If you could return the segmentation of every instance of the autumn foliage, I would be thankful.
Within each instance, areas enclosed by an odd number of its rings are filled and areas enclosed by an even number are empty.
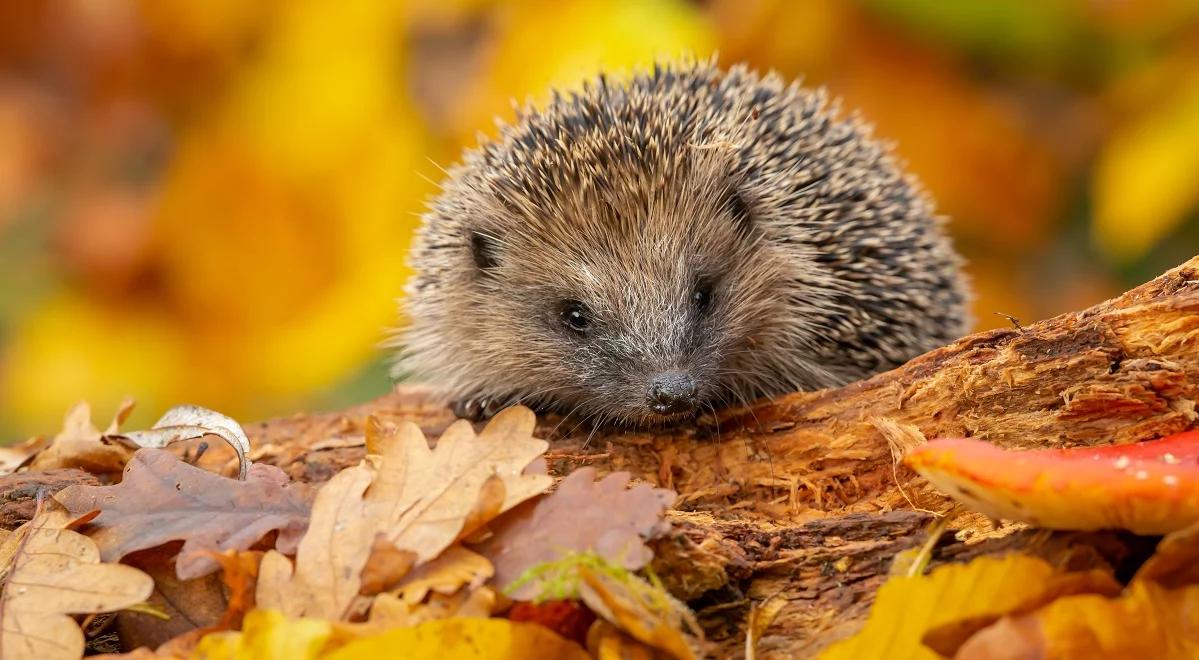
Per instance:
[[[129,394],[139,399],[137,428],[179,401],[198,401],[244,420],[338,406],[383,394],[389,387],[378,344],[407,274],[403,258],[417,214],[448,166],[517,101],[545,98],[551,86],[571,86],[600,67],[614,73],[689,50],[824,86],[875,125],[935,197],[975,282],[978,329],[1007,325],[1003,312],[1026,322],[1098,302],[1185,258],[1196,239],[1199,79],[1198,18],[1191,0],[1129,2],[992,0],[954,4],[929,0],[671,0],[359,1],[347,12],[315,0],[240,2],[233,0],[20,0],[0,8],[0,361],[0,442],[51,429],[66,404],[83,398],[108,411]]]

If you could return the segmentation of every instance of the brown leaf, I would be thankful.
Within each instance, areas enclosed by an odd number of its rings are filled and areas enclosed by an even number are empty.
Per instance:
[[[395,591],[406,603],[415,604],[423,601],[430,591],[446,595],[453,594],[464,586],[474,590],[494,574],[492,564],[486,558],[459,545],[455,545],[446,550],[437,558],[422,565],[408,575]]]
[[[219,575],[213,574],[197,579],[181,580],[177,577],[175,562],[181,542],[174,542],[163,546],[130,554],[121,561],[142,571],[154,579],[154,589],[146,604],[168,619],[164,620],[160,615],[142,610],[124,610],[117,613],[115,627],[123,647],[128,648],[141,646],[155,648],[181,636],[186,637],[217,623],[227,608],[225,592]]]
[[[277,552],[266,553],[260,572],[258,599],[261,607],[280,609],[289,616],[304,615],[328,619],[349,618],[353,603],[363,589],[363,571],[380,534],[397,550],[411,551],[418,556],[418,565],[438,556],[466,531],[467,523],[483,524],[485,519],[543,491],[553,481],[547,476],[522,473],[544,451],[548,443],[531,437],[536,420],[530,410],[517,407],[498,414],[478,436],[467,422],[451,425],[431,451],[419,428],[407,422],[399,427],[395,435],[382,437],[378,423],[371,425],[369,446],[377,447],[382,455],[369,455],[363,464],[342,470],[318,491],[307,533],[299,544],[294,564]],[[500,492],[492,477],[503,483],[503,500],[498,507],[489,502]],[[378,586],[373,574],[371,588]]]
[[[254,609],[257,572],[263,553],[255,551],[228,551],[220,553],[207,553],[222,566],[221,580],[227,593],[227,599],[222,593],[221,604],[223,610],[218,620],[208,617],[209,624],[194,628],[157,646],[151,657],[162,658],[192,658],[197,645],[204,636],[210,633],[241,629],[244,616]],[[209,580],[217,576],[209,576],[202,580],[191,580],[181,583],[185,586]],[[156,576],[156,592],[162,588],[162,580]],[[121,642],[127,642],[122,628]],[[185,609],[184,615],[191,615],[190,609]],[[173,599],[168,605],[179,605]],[[173,579],[173,574],[166,578]]]
[[[97,547],[87,536],[62,528],[69,520],[66,516],[43,513],[8,537],[0,548],[0,563],[7,576],[0,590],[0,656],[7,658],[37,658],[41,660],[76,659],[82,655],[84,648],[83,634],[69,614],[109,612],[143,602],[153,590],[153,579],[135,568],[114,564],[101,564]]]
[[[304,528],[309,512],[306,490],[301,485],[289,484],[286,475],[276,467],[263,464],[253,464],[245,481],[232,480],[192,466],[163,450],[141,449],[134,455],[120,484],[105,487],[73,486],[54,496],[72,513],[79,514],[98,509],[102,512],[92,522],[91,536],[99,546],[105,561],[114,561],[133,551],[157,546],[175,540],[185,540],[177,564],[177,574],[182,579],[198,577],[217,570],[218,563],[199,550],[243,550],[251,547],[271,530],[294,531]]]
[[[133,449],[120,443],[107,440],[92,422],[90,407],[87,402],[78,402],[65,414],[63,430],[53,438],[47,447],[34,457],[30,465],[32,470],[45,470],[57,468],[78,468],[94,474],[119,474],[133,454]],[[121,405],[108,429],[115,431],[119,424],[128,414],[133,406],[133,402],[127,400]]]
[[[575,471],[565,478],[552,494],[521,506],[493,523],[493,535],[477,548],[495,564],[495,583],[502,587],[509,585],[531,567],[560,558],[569,552],[595,552],[609,561],[631,570],[642,568],[653,556],[643,539],[659,531],[664,511],[676,497],[675,492],[642,484],[626,489],[630,477],[627,473],[615,472],[595,482],[595,468],[585,467]],[[508,595],[516,599],[527,600],[537,595],[539,587],[535,581]]]

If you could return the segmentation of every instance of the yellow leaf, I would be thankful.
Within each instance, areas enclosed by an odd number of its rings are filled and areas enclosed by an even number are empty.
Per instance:
[[[1094,240],[1109,256],[1122,261],[1131,261],[1141,256],[1174,228],[1199,202],[1199,187],[1194,176],[1199,169],[1199,75],[1180,83],[1178,91],[1144,116],[1117,131],[1099,155],[1094,180]]]
[[[333,634],[332,625],[325,621],[314,619],[290,619],[279,611],[258,609],[246,614],[241,632],[223,632],[209,634],[202,638],[191,657],[195,660],[310,660],[318,658]]]
[[[410,628],[400,628],[351,642],[326,656],[327,660],[373,660],[377,658],[402,657],[406,660],[444,660],[449,657],[458,660],[510,660],[520,658],[552,658],[566,660],[588,660],[588,654],[575,642],[562,638],[548,629],[537,624],[514,622],[503,619],[466,619],[453,618],[429,622]]]
[[[1165,660],[1184,660],[1199,657],[1199,634],[1196,630],[1195,612],[1199,611],[1199,585],[1170,590],[1150,581],[1134,580],[1121,598],[1111,599],[1095,595],[1084,595],[1061,598],[1033,613],[1021,617],[1006,618],[972,637],[958,652],[958,657],[994,657],[1085,658],[1089,660],[1119,660],[1127,658],[1151,658]]]
[[[97,613],[114,611],[145,601],[153,591],[153,580],[146,574],[130,566],[100,563],[98,547],[89,537],[63,528],[72,519],[58,511],[50,510],[42,513],[5,538],[0,548],[0,564],[6,577],[0,590],[0,657],[74,660],[82,655],[84,648],[83,634],[69,614]]]
[[[1012,554],[1002,558],[981,557],[969,563],[942,566],[926,576],[893,577],[880,588],[866,624],[856,636],[829,647],[820,657],[824,660],[868,658],[885,658],[889,660],[920,659],[934,660],[940,657],[920,641],[927,630],[962,620],[998,617],[1032,603],[1040,603],[1045,592],[1058,588],[1054,580],[1061,574],[1041,559],[1019,554]]]

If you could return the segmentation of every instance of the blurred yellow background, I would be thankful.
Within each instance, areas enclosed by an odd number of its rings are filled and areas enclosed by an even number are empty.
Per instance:
[[[826,86],[878,126],[938,199],[976,282],[978,328],[1006,324],[997,311],[1030,321],[1097,302],[1199,252],[1199,3],[1194,0],[971,0],[814,0],[419,2],[278,0],[23,0],[0,5],[0,441],[55,431],[69,403],[87,397],[103,419],[126,394],[140,401],[132,427],[149,423],[168,406],[185,401],[210,406],[244,420],[365,400],[388,389],[385,360],[378,348],[405,278],[405,246],[441,169],[511,112],[510,98],[542,97],[549,85],[569,85],[601,68],[616,71],[687,52],[748,64]]]

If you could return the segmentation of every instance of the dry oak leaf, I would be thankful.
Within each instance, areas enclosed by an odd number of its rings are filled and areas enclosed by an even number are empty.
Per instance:
[[[130,566],[100,563],[99,551],[92,539],[65,528],[71,520],[57,512],[49,511],[40,514],[8,537],[0,547],[0,563],[4,572],[3,584],[0,588],[0,658],[36,658],[40,660],[77,659],[83,655],[85,636],[69,614],[99,613],[117,610],[146,601],[153,589],[153,581],[148,575]]]
[[[905,457],[904,462],[940,489],[971,508],[993,517],[1022,521],[1046,528],[1080,530],[1120,528],[1144,535],[1165,534],[1199,522],[1199,431],[1190,431],[1147,442],[1091,448],[1009,451],[977,439],[948,439],[932,441],[917,448]]]
[[[64,417],[63,430],[52,439],[49,444],[34,457],[29,466],[34,470],[47,470],[57,468],[78,468],[94,474],[119,474],[135,451],[127,445],[110,440],[106,437],[116,433],[121,422],[127,418],[133,407],[132,400],[126,400],[121,404],[107,430],[102,432],[95,427],[91,419],[91,411],[88,402],[80,402],[71,407]]]
[[[384,442],[379,472],[365,498],[372,515],[385,520],[385,535],[397,548],[417,553],[419,563],[431,560],[470,529],[465,529],[468,519],[475,527],[488,521],[479,519],[480,491],[498,491],[485,487],[497,477],[503,486],[503,497],[495,507],[485,503],[484,509],[493,517],[544,491],[553,483],[552,478],[544,474],[527,474],[525,470],[545,453],[549,443],[532,437],[536,422],[535,415],[527,407],[515,406],[498,413],[477,436],[468,421],[460,420],[445,430],[434,449],[430,449],[418,426],[409,422],[400,425],[390,442]]]
[[[318,491],[307,533],[300,542],[294,564],[279,553],[267,552],[260,570],[258,600],[261,607],[279,609],[290,616],[306,615],[330,619],[344,619],[363,586],[362,573],[373,548],[382,547],[376,537],[384,538],[396,550],[415,552],[418,565],[438,556],[455,541],[492,517],[544,491],[553,481],[547,474],[527,474],[525,469],[539,459],[549,444],[532,437],[536,418],[528,408],[514,407],[499,413],[477,436],[468,422],[460,421],[447,428],[432,451],[417,425],[405,422],[388,437],[371,437],[380,432],[377,424],[368,424],[368,446],[378,447],[381,455],[369,455],[362,464],[342,470]]]
[[[289,484],[286,474],[272,465],[253,464],[245,481],[233,480],[187,464],[169,452],[156,449],[140,449],[128,464],[121,482],[112,486],[70,486],[54,496],[75,516],[98,509],[101,514],[91,521],[90,536],[100,547],[104,561],[116,561],[130,552],[155,547],[174,540],[185,540],[175,567],[180,580],[199,577],[218,570],[218,562],[203,551],[246,550],[272,530],[280,530],[279,544],[287,548],[304,529],[309,516],[308,491],[303,484]]]
[[[675,492],[642,484],[626,489],[630,477],[628,473],[614,472],[595,482],[595,468],[585,467],[574,471],[561,481],[553,493],[522,505],[492,524],[493,535],[476,548],[495,565],[495,585],[506,587],[533,567],[560,559],[572,552],[597,554],[610,562],[631,570],[640,569],[652,559],[652,553],[642,540],[662,532],[664,524],[663,513],[676,497]],[[519,600],[528,600],[538,596],[539,584],[535,580],[518,588],[508,595]]]

